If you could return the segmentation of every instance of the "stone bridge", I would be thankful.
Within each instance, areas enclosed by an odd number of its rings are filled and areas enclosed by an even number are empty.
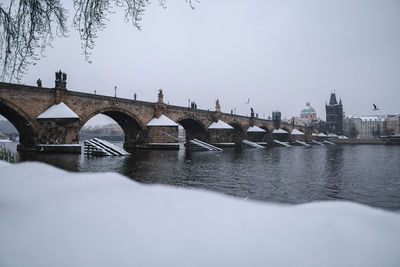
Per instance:
[[[62,84],[56,82],[56,88],[47,88],[6,83],[0,83],[0,114],[7,118],[19,132],[20,138],[19,150],[32,150],[39,144],[77,144],[79,140],[79,131],[85,123],[97,114],[104,114],[115,120],[123,129],[125,136],[124,148],[143,147],[151,143],[176,143],[178,136],[178,127],[170,127],[171,125],[159,125],[151,126],[147,124],[154,118],[159,118],[164,115],[172,121],[183,126],[185,130],[187,139],[196,138],[203,141],[217,144],[230,143],[238,143],[243,139],[270,143],[274,139],[285,139],[282,141],[293,141],[296,137],[291,135],[292,130],[296,128],[305,134],[303,138],[311,138],[310,130],[300,126],[295,126],[285,123],[250,117],[222,113],[218,104],[215,111],[210,111],[170,105],[163,103],[163,96],[161,90],[157,102],[148,102],[66,90],[66,83]],[[73,111],[76,117],[50,116],[39,116],[60,103]],[[209,129],[212,122],[223,121],[234,129],[221,128]],[[280,128],[288,132],[282,135],[274,135],[272,130]],[[265,131],[252,132],[247,130],[254,125]]]

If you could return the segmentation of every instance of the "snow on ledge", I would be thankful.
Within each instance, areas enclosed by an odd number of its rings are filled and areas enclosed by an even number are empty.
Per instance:
[[[301,266],[397,266],[400,261],[398,242],[400,238],[400,214],[349,202],[336,201],[311,203],[300,205],[282,205],[244,200],[210,192],[186,189],[163,185],[144,185],[114,173],[70,173],[42,163],[29,163],[11,164],[0,161],[0,207],[0,258],[3,266]]]
[[[44,147],[82,147],[82,145],[80,144],[38,144],[35,146]]]
[[[211,123],[211,125],[207,128],[210,129],[234,129],[234,128],[225,122],[221,120],[219,120],[216,122]]]
[[[272,133],[279,134],[281,134],[288,133],[288,132],[282,129],[274,129]]]
[[[251,126],[253,127],[249,127],[247,131],[248,132],[265,132],[267,131],[257,126]]]
[[[293,135],[304,135],[304,133],[294,128],[291,133]]]
[[[323,133],[320,133],[316,136],[321,137],[327,137],[327,135]]]
[[[178,126],[178,124],[171,120],[171,119],[164,115],[162,115],[158,118],[156,118],[156,117],[149,121],[146,126]]]
[[[79,118],[79,116],[63,102],[58,103],[60,104],[56,104],[50,107],[45,111],[39,115],[38,114],[37,119],[56,118]]]

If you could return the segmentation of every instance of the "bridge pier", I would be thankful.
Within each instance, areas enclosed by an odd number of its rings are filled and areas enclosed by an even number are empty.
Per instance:
[[[59,119],[38,119],[39,128],[39,132],[38,143],[41,144],[79,144],[79,132],[80,128],[79,119],[69,119],[61,118]]]
[[[252,142],[263,142],[265,138],[266,134],[265,132],[248,132],[248,137],[247,139]]]
[[[247,139],[252,142],[259,143],[263,143],[263,145],[271,145],[272,143],[271,137],[269,133],[268,129],[264,129],[254,125],[250,127],[249,127],[247,131]]]
[[[158,127],[147,127],[147,136],[146,141],[148,148],[171,149],[179,149],[178,136],[178,126],[160,126]]]
[[[291,137],[291,142],[295,142],[296,140],[299,141],[306,142],[306,136],[304,135],[296,134],[292,134]]]
[[[291,140],[289,133],[285,130],[281,129],[275,129],[272,134],[273,138],[273,140],[277,140],[283,142],[290,142]]]
[[[235,144],[234,133],[233,129],[209,129],[210,135],[210,143],[217,146],[234,146]]]
[[[34,143],[28,143],[23,141],[25,140],[20,138],[20,144],[18,144],[17,149],[19,151],[52,152],[53,153],[81,153],[81,148],[79,144],[79,135],[80,125],[78,119],[56,119],[37,119],[38,125],[38,135]]]

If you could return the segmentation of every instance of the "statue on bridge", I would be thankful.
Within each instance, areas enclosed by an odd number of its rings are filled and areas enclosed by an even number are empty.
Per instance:
[[[55,79],[56,77],[55,83],[55,87],[58,88],[62,89],[66,89],[66,84],[67,74],[62,72],[61,70],[57,72],[55,72]]]
[[[221,108],[219,103],[219,99],[217,99],[216,102],[215,110],[218,112],[221,112]]]
[[[38,87],[42,87],[42,82],[40,78],[37,80],[37,85]]]
[[[158,103],[163,103],[163,93],[162,89],[159,89],[158,99]]]
[[[55,72],[56,81],[64,81],[64,83],[67,79],[67,74],[62,72],[61,70],[57,72]]]
[[[191,104],[190,108],[193,109],[197,109],[197,105],[196,102],[192,101]]]
[[[251,109],[251,116],[253,119],[254,115],[254,111],[252,107]]]
[[[62,75],[61,69],[59,72],[55,72],[55,75],[56,81],[61,81],[61,77]]]

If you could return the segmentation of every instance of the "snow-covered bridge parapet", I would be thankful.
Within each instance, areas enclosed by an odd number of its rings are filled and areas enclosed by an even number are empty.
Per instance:
[[[65,88],[48,88],[6,83],[0,83],[0,114],[7,118],[17,129],[20,134],[20,150],[31,149],[39,144],[77,144],[81,127],[89,120],[97,114],[104,114],[115,120],[121,127],[125,134],[125,147],[130,148],[144,145],[150,142],[177,142],[178,136],[178,130],[169,127],[178,127],[174,125],[163,125],[159,128],[152,126],[151,131],[147,125],[154,118],[158,118],[162,115],[181,125],[185,128],[187,140],[195,138],[206,142],[237,143],[244,139],[248,138],[248,131],[251,127],[256,126],[263,130],[265,134],[259,134],[259,141],[269,142],[273,137],[272,131],[278,126],[271,121],[256,118],[223,113],[219,111],[212,111],[169,105],[162,102],[163,96],[160,90],[158,102],[148,102],[66,90]],[[290,132],[295,128],[311,137],[305,128],[284,123],[280,123],[279,127],[288,132],[286,138],[290,141],[293,137]],[[233,127],[231,129],[209,128],[212,123],[221,121]]]

